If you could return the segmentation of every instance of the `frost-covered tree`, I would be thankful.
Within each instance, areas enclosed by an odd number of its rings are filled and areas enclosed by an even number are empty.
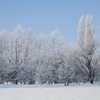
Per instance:
[[[34,32],[30,29],[31,28],[25,29],[20,25],[17,26],[9,37],[6,38],[6,34],[5,36],[6,31],[0,31],[0,81],[5,82],[13,82],[14,84],[18,84],[19,82],[23,84],[33,84],[37,82],[41,84],[41,85],[47,82],[50,84],[64,83],[64,85],[68,85],[69,81],[74,82],[82,81],[83,82],[89,82],[93,85],[94,81],[99,81],[100,79],[100,51],[99,44],[94,33],[95,28],[94,27],[92,20],[92,16],[86,16],[86,18],[83,16],[79,19],[79,23],[77,31],[78,33],[77,45],[76,49],[75,46],[70,49],[70,51],[68,46],[64,45],[63,41],[63,37],[58,29],[56,29],[50,33],[52,34],[48,35],[41,34],[39,35],[40,36],[34,37]]]
[[[37,80],[41,85],[46,82],[46,78],[47,68],[47,52],[46,54],[44,46],[45,40],[45,36],[42,34],[41,34],[37,37],[36,44],[36,48],[34,62],[34,66],[36,66],[36,78]]]
[[[7,80],[14,81],[15,81],[16,84],[18,84],[18,74],[22,64],[22,58],[23,54],[22,56],[23,48],[23,42],[24,44],[23,35],[23,31],[24,33],[22,26],[17,26],[13,32],[13,33],[9,41],[8,47],[8,51],[7,49],[8,53],[7,57],[8,55],[9,67],[10,65],[9,79]]]
[[[47,50],[48,54],[49,64],[48,63],[49,67],[48,78],[48,82],[54,83],[53,82],[57,84],[58,82],[58,69],[60,65],[60,57],[59,59],[60,55],[59,54],[61,50],[63,43],[63,38],[59,33],[61,32],[57,29],[55,29],[50,35],[47,41],[47,45],[45,46]]]
[[[34,32],[29,28],[26,30],[24,30],[24,32],[23,36],[24,34],[23,39],[24,37],[23,49],[22,56],[23,54],[22,59],[22,68],[23,66],[22,70],[24,73],[22,77],[23,77],[24,82],[24,84],[26,79],[27,81],[25,82],[29,82],[27,83],[31,84],[35,83],[35,67],[33,62],[33,58],[35,55],[35,41]]]
[[[78,30],[77,29],[78,33],[78,46],[76,51],[74,55],[75,61],[75,65],[78,69],[79,70],[87,77],[87,81],[89,81],[92,85],[96,77],[97,71],[99,69],[100,63],[100,58],[98,50],[99,45],[94,33],[94,25],[92,21],[92,16],[86,16],[86,18],[85,20],[83,16],[82,16],[79,21]]]
[[[7,62],[6,59],[7,61],[6,56],[6,51],[7,47],[6,43],[7,45],[6,38],[6,30],[1,30],[0,33],[0,81],[4,81],[5,80],[6,70],[5,70],[7,66]]]
[[[13,33],[9,41],[7,52],[8,51],[7,59],[8,57],[9,65],[10,69],[11,69],[8,75],[9,76],[8,81],[13,81],[17,84],[18,84],[18,80],[22,79],[22,76],[25,76],[23,77],[24,79],[23,78],[24,82],[26,80],[25,77],[27,73],[27,71],[22,74],[24,75],[21,75],[24,69],[24,72],[29,67],[31,66],[32,68],[32,60],[34,48],[34,39],[31,35],[31,31],[30,29],[26,30],[21,27],[23,26],[18,25],[20,26],[17,26],[13,32]]]
[[[58,78],[59,78],[61,82],[63,82],[66,87],[66,84],[69,85],[69,83],[72,79],[74,75],[74,68],[72,63],[71,56],[68,50],[68,46],[67,48],[63,48],[61,52],[60,53],[60,67],[58,69]]]

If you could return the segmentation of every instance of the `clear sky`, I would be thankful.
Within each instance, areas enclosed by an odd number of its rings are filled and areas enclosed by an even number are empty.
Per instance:
[[[100,0],[0,0],[0,29],[8,29],[6,30],[11,31],[19,24],[20,24],[25,28],[29,27],[33,29],[36,35],[37,34],[43,33],[46,34],[50,34],[55,28],[56,27],[60,29],[65,37],[65,40],[69,42],[73,42],[76,41],[77,33],[78,20],[82,15],[86,16],[87,15],[92,15],[93,17],[93,21],[95,25],[96,30],[95,32],[99,37],[100,31]]]

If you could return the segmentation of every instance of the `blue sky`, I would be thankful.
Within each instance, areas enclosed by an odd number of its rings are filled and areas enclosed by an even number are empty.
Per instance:
[[[65,40],[68,42],[72,42],[76,41],[77,35],[77,30],[78,22],[79,18],[83,15],[85,16],[88,15],[92,15],[93,17],[93,21],[95,25],[95,32],[98,37],[100,33],[100,0],[0,0],[0,29],[8,29],[6,30],[11,31],[19,24],[20,24],[25,28],[30,27],[34,30],[35,34],[41,34],[39,33],[50,34],[55,28],[55,27],[59,28],[62,32],[62,33],[65,37]]]

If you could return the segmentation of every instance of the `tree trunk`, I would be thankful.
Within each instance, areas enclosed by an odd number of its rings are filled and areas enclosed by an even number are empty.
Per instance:
[[[93,76],[91,71],[90,70],[89,81],[92,85],[94,82]]]
[[[64,86],[66,86],[66,80],[64,83]]]
[[[35,81],[31,80],[29,80],[29,84],[35,84]]]
[[[67,80],[67,87],[69,84],[69,80]]]
[[[42,82],[40,83],[41,85],[42,87]]]
[[[65,81],[67,80],[64,81],[64,86],[68,85],[67,86],[69,85],[69,80]]]
[[[18,84],[18,80],[15,80],[15,84]]]
[[[91,85],[92,84],[94,83],[92,78],[90,81]]]

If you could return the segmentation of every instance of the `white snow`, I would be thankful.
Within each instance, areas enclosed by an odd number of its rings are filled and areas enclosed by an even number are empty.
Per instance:
[[[57,85],[42,85],[44,86],[36,85],[0,85],[0,100],[100,100],[100,84],[90,85],[92,84],[85,84],[81,85],[71,84],[70,85],[65,87],[65,86],[62,85],[64,84],[61,84]]]

